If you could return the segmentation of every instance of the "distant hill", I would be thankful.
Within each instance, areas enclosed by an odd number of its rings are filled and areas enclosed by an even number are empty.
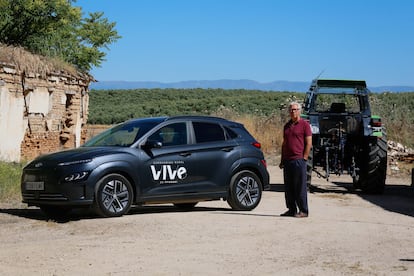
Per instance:
[[[97,90],[120,89],[134,89],[145,88],[149,89],[158,88],[170,88],[183,89],[198,88],[209,89],[207,88],[215,89],[219,88],[224,89],[243,89],[250,90],[273,91],[283,91],[302,92],[306,92],[311,82],[289,81],[277,81],[262,83],[256,81],[244,79],[238,80],[222,79],[224,80],[194,80],[168,83],[145,81],[102,81],[94,83],[91,83],[90,88]],[[377,87],[368,87],[373,92],[384,92],[388,91],[393,92],[414,92],[414,86],[381,86]]]

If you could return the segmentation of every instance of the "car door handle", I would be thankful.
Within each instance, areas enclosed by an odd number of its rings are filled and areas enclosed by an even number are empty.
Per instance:
[[[189,152],[183,152],[178,155],[185,157],[192,155],[191,154],[190,152]]]
[[[229,152],[233,150],[235,148],[233,147],[224,147],[226,148],[222,148],[221,150],[227,152]]]

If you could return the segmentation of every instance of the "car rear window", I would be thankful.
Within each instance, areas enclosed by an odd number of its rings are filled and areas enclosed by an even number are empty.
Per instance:
[[[213,123],[205,122],[193,122],[193,125],[197,144],[198,143],[213,142],[218,141],[222,141],[226,140],[224,130],[221,126],[221,125]]]

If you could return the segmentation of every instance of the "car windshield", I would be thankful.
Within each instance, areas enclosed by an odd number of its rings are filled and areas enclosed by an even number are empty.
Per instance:
[[[103,132],[92,138],[83,145],[83,147],[92,147],[111,146],[128,147],[135,143],[135,142],[151,129],[158,124],[163,121],[162,118],[154,119],[128,121],[115,126]]]

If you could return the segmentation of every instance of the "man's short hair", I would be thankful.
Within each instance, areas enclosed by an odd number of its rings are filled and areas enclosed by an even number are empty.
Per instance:
[[[294,105],[298,105],[297,106],[300,111],[302,107],[301,104],[295,101],[294,101],[290,103],[289,106],[290,107]]]

